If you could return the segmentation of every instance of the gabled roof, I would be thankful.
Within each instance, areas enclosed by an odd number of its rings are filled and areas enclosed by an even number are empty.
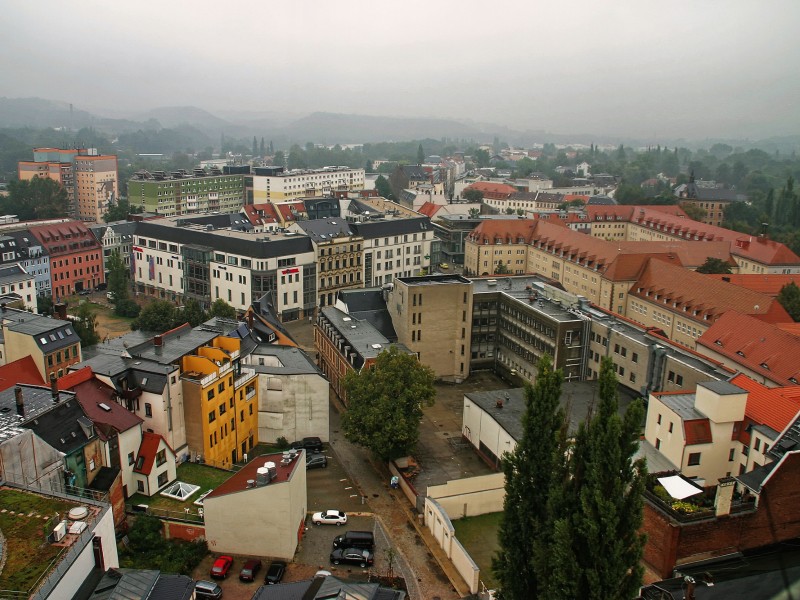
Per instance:
[[[436,204],[429,201],[426,201],[418,210],[419,213],[430,218],[431,218],[441,209],[443,205]]]
[[[150,432],[143,433],[141,442],[137,453],[137,457],[133,471],[139,473],[146,475],[150,474],[161,444],[163,441],[165,449],[174,455],[174,452],[166,441],[161,435]]]
[[[26,384],[43,386],[45,383],[32,357],[30,355],[0,367],[0,391],[6,390],[19,384]]]
[[[704,275],[669,264],[662,260],[650,260],[628,294],[648,302],[663,305],[665,309],[701,323],[712,323],[723,314],[730,311],[753,315],[766,322],[783,322],[792,320],[776,299],[721,281],[709,278]]]
[[[98,426],[98,433],[105,436],[109,428],[119,432],[123,432],[138,426],[143,422],[141,418],[128,410],[116,401],[116,390],[97,379],[93,377],[73,385],[70,389],[75,392],[78,400],[87,416]],[[79,373],[87,371],[91,374],[90,366],[72,373]],[[61,390],[61,384],[62,378],[58,383]]]
[[[518,191],[515,187],[507,184],[499,183],[478,181],[466,187],[465,192],[467,189],[481,191],[486,197],[493,198],[507,198]]]
[[[794,421],[800,411],[800,386],[793,386],[769,388],[749,378],[742,373],[732,378],[731,383],[748,391],[748,397],[745,411],[745,415],[755,423],[766,425],[776,431],[781,432]]]
[[[721,316],[697,341],[698,348],[703,347],[724,356],[771,381],[786,385],[800,385],[800,364],[797,358],[800,354],[800,338],[760,319],[733,311],[729,311]]]
[[[274,224],[279,222],[277,213],[274,206],[269,203],[264,204],[244,205],[242,209],[245,215],[252,225],[256,226],[268,224]]]
[[[58,389],[63,391],[72,390],[76,386],[82,383],[92,380],[94,376],[90,366],[87,366],[68,373],[57,380]]]

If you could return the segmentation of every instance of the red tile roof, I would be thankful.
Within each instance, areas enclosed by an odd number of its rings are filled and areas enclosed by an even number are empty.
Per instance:
[[[57,386],[60,391],[68,391],[73,389],[76,385],[93,379],[93,372],[91,366],[88,366],[68,373],[57,380]]]
[[[708,444],[713,442],[713,438],[710,427],[710,423],[708,419],[697,419],[693,420],[687,420],[683,421],[684,436],[686,441],[686,445]]]
[[[650,260],[640,276],[629,291],[629,295],[650,303],[663,304],[665,309],[701,323],[712,323],[725,313],[731,311],[754,315],[766,322],[783,322],[792,320],[783,308],[774,298],[710,278],[698,273],[677,267],[662,260]]]
[[[491,182],[476,182],[466,187],[465,190],[476,190],[482,192],[485,198],[496,199],[503,199],[507,198],[518,191],[516,188],[510,185],[506,184]]]
[[[138,451],[137,458],[133,471],[146,475],[150,474],[162,441],[163,441],[165,448],[171,453],[175,454],[161,435],[149,432],[145,432],[142,437],[142,440]],[[143,459],[140,467],[140,458]]]
[[[281,218],[284,222],[295,221],[297,220],[297,215],[305,214],[305,205],[301,202],[291,202],[289,203],[285,203],[279,204],[275,207],[280,214]],[[292,212],[292,208],[295,208],[294,212]]]
[[[267,485],[273,485],[277,483],[288,481],[294,469],[300,465],[305,469],[304,457],[299,455],[287,465],[281,465],[282,454],[278,454],[262,455],[252,460],[240,470],[206,496],[206,499],[210,498],[214,498],[255,488],[248,488],[248,481],[252,480],[256,480],[256,473],[258,469],[264,466],[266,462],[273,462],[276,467],[277,476]]]
[[[800,274],[709,274],[705,276],[712,278],[728,282],[732,284],[774,297],[778,295],[781,289],[786,285],[793,282],[800,287]]]
[[[243,208],[246,217],[247,217],[251,224],[255,226],[267,224],[278,223],[278,216],[273,205],[268,203],[267,204],[245,205]]]
[[[670,241],[634,242],[610,241],[564,227],[565,223],[556,223],[556,219],[518,219],[514,221],[502,220],[487,220],[476,227],[469,235],[469,240],[480,245],[497,243],[504,244],[520,243],[534,245],[564,259],[597,269],[604,277],[617,281],[632,281],[636,279],[647,261],[654,258],[691,268],[701,266],[710,255],[730,262],[731,258],[727,243],[703,244],[677,240]],[[618,259],[619,265],[613,266]]]
[[[47,385],[39,371],[34,360],[31,356],[27,356],[2,366],[0,366],[0,391],[6,390],[19,384],[42,385]]]
[[[725,241],[729,243],[732,254],[763,264],[774,266],[789,265],[800,265],[800,258],[785,245],[763,237],[757,237],[680,217],[673,216],[663,213],[659,216],[655,216],[645,211],[634,214],[631,222],[655,231],[661,231],[674,238],[699,241]]]
[[[763,376],[768,380],[785,385],[800,385],[800,363],[797,358],[800,354],[800,338],[784,331],[773,325],[751,316],[731,311],[722,315],[697,341],[698,349],[705,347]]]
[[[769,388],[751,379],[742,373],[730,380],[732,384],[748,391],[748,395],[745,412],[746,417],[756,423],[765,425],[780,433],[795,420],[800,410],[800,386],[792,386],[773,388]]]
[[[796,323],[792,322],[793,323],[776,323],[775,325],[782,330],[786,332],[796,336],[800,336],[800,323]]]
[[[678,217],[687,217],[685,211],[678,205],[616,205],[612,206],[608,205],[591,205],[586,207],[587,213],[592,221],[616,220],[624,222],[631,222],[636,214],[640,217],[660,218],[664,215],[672,215]]]
[[[430,218],[432,218],[442,207],[442,205],[437,204],[427,201],[416,211],[421,214]]]

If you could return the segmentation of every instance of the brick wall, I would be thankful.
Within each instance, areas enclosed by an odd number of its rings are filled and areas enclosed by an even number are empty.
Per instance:
[[[757,511],[726,516],[694,523],[680,524],[645,502],[643,530],[648,537],[644,555],[645,561],[663,577],[671,576],[674,565],[752,549],[800,537],[800,502],[796,501],[800,471],[800,453],[789,453],[784,459],[781,465],[774,470],[768,482],[762,489]]]
[[[201,525],[196,525],[171,521],[163,520],[164,534],[166,539],[181,539],[187,541],[193,541],[201,539],[205,539],[205,528]]]

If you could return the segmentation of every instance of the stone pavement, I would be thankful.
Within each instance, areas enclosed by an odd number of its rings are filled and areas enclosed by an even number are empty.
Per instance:
[[[465,583],[427,529],[419,524],[416,511],[401,492],[389,487],[390,474],[386,466],[370,460],[366,451],[348,442],[339,428],[339,412],[342,407],[336,406],[333,397],[330,415],[330,446],[362,495],[366,497],[369,508],[389,537],[399,555],[396,560],[395,573],[406,579],[410,600],[455,600],[469,594]],[[297,343],[315,360],[316,354],[313,339],[313,325],[306,320],[283,324]],[[452,415],[444,429],[455,435],[460,435],[460,418]],[[445,412],[452,412],[452,406],[445,408],[433,421],[431,429],[438,429]],[[455,392],[453,405],[458,406],[459,392]]]

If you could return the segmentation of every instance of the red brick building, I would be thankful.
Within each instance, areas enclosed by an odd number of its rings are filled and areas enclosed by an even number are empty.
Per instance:
[[[83,222],[77,221],[68,221],[63,223],[34,226],[30,227],[31,234],[37,238],[46,249],[50,257],[51,287],[54,300],[87,289],[91,289],[104,281],[103,248]]]
[[[716,514],[705,518],[682,521],[669,514],[652,501],[645,501],[643,531],[648,535],[643,559],[661,577],[669,577],[678,565],[758,548],[800,537],[800,505],[797,501],[797,483],[800,477],[800,452],[793,450],[783,455],[781,459],[737,478],[740,484],[744,483],[757,500],[748,510],[730,511],[735,480],[727,478],[718,489]]]

